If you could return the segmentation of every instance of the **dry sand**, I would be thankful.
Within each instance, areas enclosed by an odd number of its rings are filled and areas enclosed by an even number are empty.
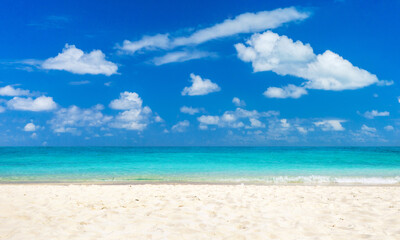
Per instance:
[[[210,185],[50,185],[21,185],[0,185],[0,239],[114,239],[118,240],[127,239],[263,239],[400,239],[400,186],[300,186]]]

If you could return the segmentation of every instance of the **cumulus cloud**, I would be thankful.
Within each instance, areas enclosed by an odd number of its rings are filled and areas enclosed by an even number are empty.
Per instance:
[[[306,128],[299,126],[295,128],[299,131],[297,132],[299,132],[303,134],[307,134],[308,132],[308,130]]]
[[[114,121],[110,123],[110,126],[116,128],[121,128],[129,130],[134,130],[141,131],[145,129],[152,119],[152,110],[147,106],[143,106],[143,102],[137,93],[133,92],[128,92],[126,91],[120,94],[120,98],[112,101],[109,106],[113,109],[120,110],[125,110],[117,115],[114,120]]]
[[[270,31],[261,34],[255,33],[245,44],[239,43],[235,45],[240,60],[247,62],[251,62],[255,72],[264,71],[271,71],[281,75],[289,75],[298,77],[306,80],[301,86],[308,89],[332,90],[337,91],[362,88],[379,82],[376,75],[352,65],[348,60],[344,59],[339,55],[328,50],[321,54],[314,54],[312,47],[299,41],[294,41],[286,36],[281,36]],[[281,90],[273,89],[278,92]],[[304,89],[303,94],[306,94]],[[282,88],[281,92],[284,92]]]
[[[221,90],[219,86],[215,83],[211,82],[211,80],[207,79],[203,79],[198,75],[196,75],[192,73],[190,76],[192,84],[193,85],[189,87],[185,87],[181,93],[183,96],[186,95],[193,96],[206,95],[213,92],[217,92]]]
[[[28,90],[24,90],[19,88],[15,88],[12,86],[10,85],[6,85],[8,86],[2,87],[0,89],[0,96],[26,96],[30,95],[30,91]]]
[[[183,120],[185,121],[181,121],[176,124],[172,126],[171,130],[175,132],[182,132],[186,131],[186,129],[190,126],[190,122],[187,120]]]
[[[383,128],[387,131],[393,131],[394,129],[394,127],[390,125],[388,125]]]
[[[148,50],[169,50],[177,47],[188,46],[193,46],[217,39],[245,33],[253,33],[275,28],[282,26],[282,24],[294,21],[300,21],[309,17],[309,13],[300,11],[293,7],[281,8],[270,11],[263,11],[255,13],[247,13],[241,14],[232,19],[227,19],[222,22],[206,28],[200,29],[187,36],[170,37],[169,34],[159,34],[152,36],[143,36],[140,40],[134,41],[125,40],[121,46],[117,45],[117,48],[123,53],[131,54]],[[193,58],[189,58],[181,52],[179,57],[179,52],[169,55],[154,62],[159,65],[168,59],[168,62],[195,59]],[[196,58],[206,57],[208,55],[200,54],[202,55],[196,54]]]
[[[124,110],[141,108],[143,102],[142,100],[136,92],[130,92],[127,91],[120,93],[120,98],[118,99],[113,100],[109,105],[110,108],[120,110]]]
[[[321,128],[324,131],[344,131],[345,129],[342,125],[341,123],[345,122],[345,120],[340,120],[333,119],[329,120],[324,120],[316,122],[314,122],[314,125]]]
[[[180,112],[185,113],[191,115],[193,115],[200,112],[200,109],[191,107],[183,106],[180,108]]]
[[[371,110],[373,111],[367,111],[362,115],[366,118],[370,119],[374,119],[375,117],[384,116],[388,116],[391,114],[387,111],[380,112],[376,110]]]
[[[235,111],[228,111],[224,112],[221,116],[203,115],[197,118],[200,124],[199,127],[204,130],[207,129],[207,126],[212,125],[224,128],[264,128],[265,124],[260,121],[260,118],[266,118],[279,115],[279,113],[275,111],[259,112],[255,110],[250,111],[238,107]]]
[[[104,106],[99,104],[90,108],[84,109],[78,107],[74,105],[67,108],[62,108],[55,112],[54,116],[49,122],[54,133],[70,133],[78,135],[81,133],[77,128],[84,127],[100,127],[111,121],[112,117],[111,116],[107,116],[102,113]]]
[[[118,67],[117,65],[111,62],[106,60],[104,53],[100,50],[94,50],[89,53],[86,53],[72,45],[66,44],[64,50],[55,57],[46,59],[41,65],[41,68],[45,69],[54,70],[64,70],[72,73],[79,74],[94,74],[92,75],[102,74],[108,76],[112,75],[117,73]]]
[[[362,131],[365,132],[374,133],[376,132],[376,128],[370,127],[366,126],[368,125],[363,124],[361,128]]]
[[[53,110],[57,108],[57,104],[54,102],[52,97],[41,96],[34,99],[30,97],[26,98],[16,97],[13,98],[7,102],[7,107],[12,110],[29,111],[39,112],[40,111],[48,111]]]
[[[215,54],[209,52],[201,51],[188,51],[184,50],[186,51],[179,51],[168,53],[166,55],[159,57],[157,57],[153,59],[153,63],[158,66],[161,65],[169,63],[178,62],[183,62],[195,59],[197,59],[214,56]]]
[[[37,127],[36,125],[32,123],[29,123],[25,125],[24,130],[24,131],[29,132],[31,132],[36,131]]]
[[[290,84],[286,86],[281,88],[275,87],[270,87],[264,92],[264,96],[268,97],[269,98],[295,98],[295,99],[299,98],[303,95],[309,94],[305,88],[296,86],[292,84]]]
[[[289,128],[291,126],[290,123],[288,123],[287,119],[281,119],[280,122],[281,127],[285,129]]]
[[[246,105],[245,101],[242,100],[237,97],[234,97],[232,100],[232,104],[233,102],[235,106],[240,107],[246,106]]]
[[[154,118],[154,121],[160,123],[160,122],[164,122],[164,121],[160,116],[156,115]]]

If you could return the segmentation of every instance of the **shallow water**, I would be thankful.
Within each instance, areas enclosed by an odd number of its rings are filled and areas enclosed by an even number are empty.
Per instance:
[[[0,147],[0,182],[35,182],[44,181],[48,182],[67,181],[148,181],[225,182],[291,183],[335,183],[378,184],[400,184],[400,147],[262,147]]]

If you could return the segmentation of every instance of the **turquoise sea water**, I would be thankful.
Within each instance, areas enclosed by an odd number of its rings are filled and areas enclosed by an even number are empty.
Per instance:
[[[287,183],[296,183],[383,184],[400,184],[400,147],[350,147],[346,148],[336,147],[191,147],[0,147],[0,182],[59,182],[92,181],[122,182],[137,181],[156,181],[165,182],[169,181],[200,182],[226,182]]]

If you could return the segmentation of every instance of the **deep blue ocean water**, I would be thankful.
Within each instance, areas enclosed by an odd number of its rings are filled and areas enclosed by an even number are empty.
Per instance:
[[[86,181],[113,181],[118,182],[143,181],[225,182],[288,183],[310,183],[400,184],[400,147],[0,147],[0,182],[63,182]]]

